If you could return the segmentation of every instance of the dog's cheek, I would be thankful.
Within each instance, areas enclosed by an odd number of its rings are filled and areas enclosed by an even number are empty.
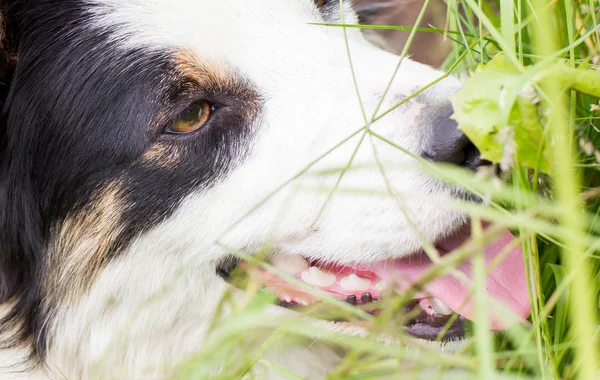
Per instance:
[[[51,322],[48,359],[70,378],[89,378],[100,372],[112,378],[144,378],[149,376],[148,370],[156,369],[155,364],[160,362],[166,366],[160,370],[168,371],[170,366],[188,358],[201,347],[208,326],[219,306],[228,285],[216,276],[215,267],[207,263],[193,264],[180,258],[147,250],[155,241],[153,236],[142,236],[101,270],[87,293],[68,307],[59,309]],[[169,363],[162,363],[166,349],[169,353]],[[133,362],[126,358],[137,358]]]

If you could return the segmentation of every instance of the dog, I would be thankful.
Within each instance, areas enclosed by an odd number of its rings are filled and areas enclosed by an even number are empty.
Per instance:
[[[422,249],[428,245],[444,255],[469,239],[469,216],[450,204],[455,199],[478,201],[470,192],[436,178],[425,169],[433,161],[474,171],[483,164],[478,152],[452,120],[449,99],[460,87],[460,81],[445,73],[379,49],[364,38],[359,29],[318,24],[358,24],[359,18],[350,1],[304,0],[15,0],[4,3],[6,72],[2,90],[2,126],[0,130],[0,225],[1,379],[167,378],[176,364],[193,355],[201,346],[224,294],[231,288],[227,276],[242,265],[234,250],[250,255],[268,246],[270,264],[301,282],[354,305],[371,304],[391,286],[400,292],[418,281],[428,266]],[[405,330],[417,340],[452,351],[465,346],[464,319],[474,319],[472,303],[464,301],[469,288],[450,275],[428,283],[414,305],[424,310]],[[487,275],[487,294],[502,301],[520,318],[528,317],[529,303],[520,248],[508,230],[499,228],[494,242],[484,249],[488,262],[507,250],[506,258]],[[338,350],[317,344],[276,354],[278,363],[310,379],[324,377],[340,360]],[[277,293],[283,306],[311,304],[317,297],[259,270],[266,287]],[[441,330],[438,322],[453,312],[461,314],[441,341],[434,341]],[[508,327],[500,317],[489,317],[493,329]],[[457,268],[469,278],[469,263]]]

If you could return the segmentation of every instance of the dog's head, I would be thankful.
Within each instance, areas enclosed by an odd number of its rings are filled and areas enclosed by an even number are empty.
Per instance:
[[[90,330],[107,331],[118,322],[102,321],[138,308],[184,267],[187,273],[166,311],[163,304],[152,328],[168,330],[177,314],[197,301],[201,308],[193,313],[207,320],[226,284],[218,274],[232,261],[226,246],[249,252],[267,245],[273,254],[297,258],[291,273],[325,288],[333,286],[322,271],[299,273],[306,264],[369,265],[417,253],[425,243],[437,243],[464,227],[467,216],[448,207],[448,200],[462,192],[423,173],[420,157],[473,168],[478,163],[476,152],[452,122],[448,97],[460,87],[458,81],[429,67],[387,53],[366,42],[358,29],[320,26],[314,23],[357,23],[357,16],[348,2],[307,0],[266,1],[112,0],[16,1],[7,11],[13,38],[18,40],[18,60],[2,116],[7,137],[2,146],[0,232],[1,268],[0,299],[14,303],[2,329],[18,332],[21,339],[33,339],[41,355],[48,348],[92,356],[110,344]],[[348,279],[336,278],[337,291],[353,288],[347,295],[378,294],[374,277],[383,270],[370,269],[374,280],[368,286],[346,266]],[[92,353],[72,348],[89,338]]]

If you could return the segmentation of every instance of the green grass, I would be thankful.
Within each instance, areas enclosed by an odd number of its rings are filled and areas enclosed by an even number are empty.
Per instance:
[[[470,212],[473,218],[496,221],[510,227],[519,234],[529,278],[532,313],[530,323],[517,326],[502,334],[488,331],[485,306],[480,308],[471,343],[463,352],[449,355],[413,342],[397,327],[402,322],[393,311],[410,299],[412,294],[393,297],[383,302],[384,311],[377,318],[337,300],[325,297],[314,313],[331,313],[371,323],[370,335],[362,338],[333,333],[298,316],[265,317],[265,310],[274,300],[251,279],[247,283],[247,294],[241,302],[228,293],[221,303],[232,312],[227,318],[217,317],[202,351],[179,367],[177,378],[204,378],[233,379],[251,373],[252,366],[258,364],[291,379],[300,378],[291,371],[268,360],[265,355],[267,351],[293,345],[331,344],[346,349],[345,359],[330,375],[331,379],[409,378],[421,374],[423,369],[434,369],[431,379],[456,368],[463,369],[474,378],[600,379],[600,254],[600,221],[598,217],[600,202],[600,110],[595,111],[598,99],[564,87],[568,73],[541,76],[534,84],[540,101],[536,108],[543,138],[538,157],[546,145],[551,153],[547,173],[540,172],[541,160],[533,167],[513,159],[500,184],[457,169],[430,165],[432,175],[460,184],[490,200],[487,206],[456,202],[456,207]],[[452,40],[453,49],[442,68],[453,74],[472,72],[477,65],[487,63],[500,53],[516,71],[516,81],[530,82],[536,74],[561,61],[571,68],[598,69],[600,54],[600,4],[591,0],[570,1],[524,0],[448,0],[447,29],[380,26],[376,28],[399,29],[422,33],[442,33]],[[363,108],[363,126],[349,137],[360,135],[361,144],[371,144],[376,158],[375,141],[393,144],[371,130],[370,125],[392,111],[378,108],[370,117]],[[299,173],[290,173],[290,179],[272,194],[291,184],[300,176],[336,174],[340,180],[353,164],[350,156],[347,166],[322,174],[312,170],[316,160]],[[459,250],[453,260],[440,260],[426,278],[430,280],[478,250]],[[476,269],[475,301],[481,306],[487,297],[483,285],[485,268],[479,255],[475,255]],[[218,244],[255,265],[271,272],[275,269],[259,259],[262,255],[249,256],[227,245],[225,234]],[[521,88],[512,86],[505,98],[513,100],[502,106],[499,127],[505,127],[510,119],[511,108]],[[393,336],[402,345],[382,344],[374,338],[379,335]],[[490,238],[489,233],[480,231],[474,235],[474,246]],[[320,189],[331,196],[337,192],[359,192],[353,189],[341,189],[338,182],[334,189]],[[403,210],[402,201],[389,187],[384,193],[398,200],[399,210]],[[356,28],[366,26],[350,25],[314,25],[318,27]],[[386,180],[386,169],[380,163],[376,168]],[[467,378],[467,374],[459,373],[456,378]],[[247,214],[234,224],[244,222]]]

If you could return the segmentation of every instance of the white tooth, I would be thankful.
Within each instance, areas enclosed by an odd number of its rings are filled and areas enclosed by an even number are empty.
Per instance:
[[[330,286],[334,284],[336,280],[336,276],[330,273],[324,272],[319,269],[320,268],[315,267],[311,267],[301,273],[301,279],[305,282],[310,285],[321,287],[325,287]]]
[[[362,291],[366,290],[371,286],[371,282],[369,280],[361,278],[354,274],[352,274],[346,277],[345,277],[340,281],[340,285],[344,290],[355,291]]]
[[[388,288],[388,284],[387,283],[383,281],[380,281],[376,284],[375,289],[381,293],[382,292]]]
[[[308,268],[308,262],[302,258],[297,256],[278,256],[271,257],[269,261],[272,265],[284,273],[292,276],[297,274]]]
[[[310,302],[304,299],[300,298],[296,299],[296,302],[304,306],[308,306]]]
[[[445,304],[440,300],[436,298],[432,297],[431,296],[430,301],[436,312],[437,312],[443,315],[449,315],[453,313],[453,311]]]

